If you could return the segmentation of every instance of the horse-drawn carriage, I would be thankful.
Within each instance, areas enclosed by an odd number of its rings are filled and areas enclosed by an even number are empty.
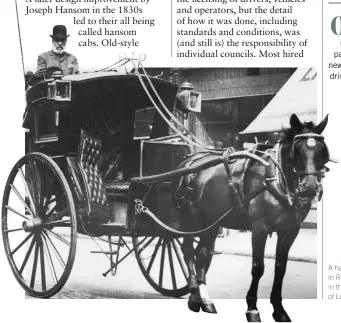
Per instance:
[[[248,150],[216,149],[207,146],[185,129],[172,113],[178,103],[184,111],[192,104],[200,104],[198,93],[188,90],[179,95],[177,84],[147,75],[140,61],[138,66],[132,61],[135,66],[134,73],[121,73],[110,71],[64,76],[56,73],[27,89],[27,106],[24,116],[23,127],[29,130],[26,145],[27,154],[18,161],[11,171],[4,191],[2,211],[2,231],[6,254],[16,279],[29,295],[46,298],[53,296],[64,286],[70,274],[76,254],[77,233],[98,238],[108,243],[108,249],[97,251],[109,258],[109,268],[105,274],[116,272],[118,264],[133,252],[144,276],[154,289],[165,295],[177,297],[196,292],[195,269],[197,273],[198,284],[203,283],[214,251],[206,245],[219,222],[235,228],[244,221],[246,228],[253,229],[253,220],[245,215],[239,216],[245,208],[245,201],[257,200],[266,191],[285,200],[290,200],[289,192],[277,191],[270,173],[264,172],[266,179],[255,189],[247,189],[257,185],[250,176],[240,176],[248,193],[243,201],[235,180],[239,165],[231,166],[233,160],[243,159],[243,167],[267,169],[269,165],[281,170],[269,149],[265,155],[258,146]],[[204,214],[216,202],[211,198],[222,193],[228,194],[217,199],[214,218],[197,222],[196,213]],[[291,151],[298,156],[295,145],[298,139],[324,139],[318,133],[295,138]],[[195,304],[195,296],[189,303],[190,309],[214,312],[214,308]],[[254,296],[250,295],[249,318],[256,320]],[[207,188],[199,197],[207,200],[200,201],[189,191],[199,191],[203,185]],[[238,222],[227,222],[228,216],[233,210],[235,219],[245,219]],[[326,158],[314,174],[322,175]],[[197,256],[196,269],[191,261]],[[200,148],[200,152],[195,154],[194,147]],[[303,183],[299,191],[305,191]],[[183,214],[192,210],[192,214]],[[194,237],[200,237],[199,243]]]

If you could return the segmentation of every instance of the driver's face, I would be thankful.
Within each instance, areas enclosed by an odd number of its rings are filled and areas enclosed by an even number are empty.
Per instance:
[[[53,51],[59,54],[62,54],[65,50],[67,40],[66,39],[62,40],[58,40],[54,39],[52,40],[53,46]]]

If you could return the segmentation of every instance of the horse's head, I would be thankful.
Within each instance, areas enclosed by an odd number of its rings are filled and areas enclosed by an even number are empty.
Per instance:
[[[296,192],[303,198],[313,198],[318,195],[320,199],[322,193],[322,179],[326,170],[325,164],[329,161],[330,157],[328,148],[324,140],[324,137],[321,135],[328,122],[328,114],[316,127],[312,122],[306,123],[302,123],[294,113],[290,119],[291,130],[292,134],[292,139],[290,143],[291,147],[290,146],[289,158],[293,168],[293,172],[297,175],[297,183]]]

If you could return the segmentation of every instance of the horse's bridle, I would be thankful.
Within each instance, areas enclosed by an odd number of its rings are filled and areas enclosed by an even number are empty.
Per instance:
[[[296,169],[295,162],[295,145],[300,141],[304,139],[308,139],[307,145],[309,149],[313,149],[316,145],[316,139],[324,141],[324,136],[311,132],[307,132],[309,133],[299,134],[295,136],[289,153],[289,159],[292,161],[294,174],[296,174],[298,178],[297,189],[297,193],[304,191],[304,185],[301,179],[301,176],[312,175],[318,176],[319,180],[325,176],[325,173],[330,170],[325,166],[320,170],[307,170],[301,171]],[[322,195],[322,186],[321,182],[318,189],[319,193],[319,201]],[[325,146],[327,150],[328,160],[330,159],[329,151],[327,146]]]
[[[294,163],[295,159],[295,145],[300,141],[303,139],[308,139],[308,143],[307,144],[310,149],[312,149],[316,146],[316,142],[314,143],[315,139],[320,139],[318,140],[324,141],[324,136],[314,133],[310,132],[302,134],[299,134],[295,136],[290,150],[289,157],[293,164],[293,172],[299,176],[302,175],[309,175],[324,176],[325,172],[329,170],[325,167],[321,170],[301,171],[297,170]],[[329,151],[327,146],[325,146],[327,150],[328,160],[330,159]],[[309,141],[311,138],[313,142],[311,146],[309,146]]]

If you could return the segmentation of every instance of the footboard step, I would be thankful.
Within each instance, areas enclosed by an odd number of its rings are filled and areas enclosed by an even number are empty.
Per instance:
[[[97,254],[101,254],[114,255],[118,253],[115,251],[109,252],[111,251],[106,252],[108,251],[91,251],[91,253]]]
[[[122,223],[117,223],[114,222],[110,223],[101,223],[100,226],[105,227],[126,227],[126,224]]]
[[[220,251],[214,251],[210,252],[211,255],[215,255],[222,254],[222,252]]]

